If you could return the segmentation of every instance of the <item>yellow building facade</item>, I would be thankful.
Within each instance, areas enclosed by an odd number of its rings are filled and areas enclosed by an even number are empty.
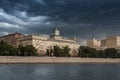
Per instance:
[[[89,46],[89,47],[98,49],[100,46],[100,40],[92,39],[88,40],[87,41],[87,46]]]
[[[120,36],[109,36],[107,37],[105,38],[107,39],[102,40],[90,39],[92,40],[87,40],[87,46],[98,49],[114,48],[119,49],[120,49]]]
[[[33,45],[37,50],[38,54],[43,55],[45,55],[47,50],[48,49],[52,49],[54,45],[55,47],[56,45],[62,48],[63,47],[67,46],[71,49],[70,54],[72,56],[77,56],[78,54],[78,49],[80,46],[76,41],[75,37],[74,39],[69,39],[66,37],[64,37],[60,36],[60,33],[58,29],[55,29],[51,35],[50,36],[48,35],[30,35],[19,38],[19,45],[25,45],[23,46],[28,45]]]

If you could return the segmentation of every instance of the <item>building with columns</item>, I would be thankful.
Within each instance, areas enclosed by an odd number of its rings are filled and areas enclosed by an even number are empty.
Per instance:
[[[20,33],[15,32],[17,33],[7,35],[0,37],[0,40],[4,40],[3,41],[8,43],[9,44],[14,47],[18,47],[20,45],[26,46],[27,45],[33,45],[37,50],[38,55],[45,55],[47,50],[47,49],[51,49],[55,46],[57,45],[58,46],[62,48],[63,47],[67,46],[71,49],[70,54],[72,56],[77,56],[78,54],[78,48],[81,46],[77,43],[76,38],[71,38],[71,39],[66,37],[62,37],[60,34],[60,32],[56,27],[51,35],[37,35],[31,34],[33,35],[27,35],[27,36]]]
[[[67,46],[71,49],[70,54],[72,56],[77,56],[78,54],[78,48],[81,46],[76,42],[76,38],[70,39],[66,37],[62,37],[60,34],[60,32],[56,27],[55,29],[51,35],[50,36],[48,35],[30,35],[22,37],[19,38],[19,45],[25,45],[23,46],[28,45],[32,45],[36,48],[39,55],[45,55],[48,48],[49,49],[53,48],[53,46],[57,46],[56,45],[62,48],[63,47]]]

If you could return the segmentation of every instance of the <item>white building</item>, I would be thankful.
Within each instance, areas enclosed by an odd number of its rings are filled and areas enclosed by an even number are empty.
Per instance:
[[[70,54],[71,56],[75,56],[78,55],[78,48],[81,46],[76,42],[76,38],[72,39],[67,39],[69,38],[60,36],[60,31],[56,28],[50,36],[48,35],[30,35],[19,38],[19,46],[20,44],[23,45],[33,45],[37,50],[38,54],[42,55],[46,54],[46,50],[52,48],[54,48],[52,47],[58,45],[59,47],[63,47],[67,46],[71,49]]]

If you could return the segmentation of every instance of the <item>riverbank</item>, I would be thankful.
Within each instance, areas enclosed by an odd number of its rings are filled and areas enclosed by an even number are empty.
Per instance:
[[[32,63],[42,63],[40,64],[45,63],[45,64],[48,63],[52,63],[50,64],[54,63],[52,64],[57,63],[94,63],[92,64],[97,63],[99,64],[100,63],[107,64],[108,63],[109,64],[120,63],[120,59],[112,59],[98,58],[77,58],[69,57],[71,58],[61,57],[21,57],[13,56],[15,57],[11,56],[0,56],[0,64],[17,64],[21,63],[22,64],[27,63],[31,64]]]

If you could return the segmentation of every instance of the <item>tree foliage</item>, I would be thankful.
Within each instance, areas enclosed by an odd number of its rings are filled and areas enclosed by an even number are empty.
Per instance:
[[[108,48],[104,50],[97,50],[94,48],[87,47],[85,46],[81,46],[81,48],[80,46],[78,50],[79,54],[79,57],[83,57],[96,58],[120,58],[120,53],[117,49],[113,48]]]
[[[109,49],[105,49],[105,54],[107,58],[116,58],[117,56],[118,51],[114,48],[107,48]]]
[[[0,55],[3,56],[11,56],[9,55],[13,56],[17,55],[17,49],[13,47],[2,41],[0,41]]]
[[[82,46],[78,49],[79,55],[79,57],[94,57],[92,58],[97,57],[98,57],[97,50],[93,48]]]
[[[54,45],[52,49],[47,49],[47,54],[46,52],[47,56],[51,56],[62,57],[69,57],[70,55],[69,56],[70,48],[67,46],[60,48],[60,47],[56,45],[55,47]]]
[[[18,49],[19,53],[19,56],[35,56],[36,54],[36,49],[31,45],[27,45],[25,46],[19,45]]]
[[[24,46],[20,45],[19,46],[18,48],[15,48],[2,41],[0,41],[0,56],[32,56],[36,54],[36,49],[31,45]]]

